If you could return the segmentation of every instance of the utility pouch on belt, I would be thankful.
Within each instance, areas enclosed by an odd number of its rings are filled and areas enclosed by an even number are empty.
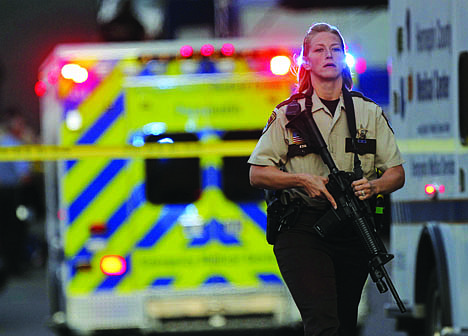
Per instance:
[[[266,239],[269,244],[274,245],[278,234],[282,227],[288,226],[292,226],[298,217],[302,205],[297,201],[290,201],[287,194],[282,195],[282,190],[273,191],[271,190],[266,190],[267,212],[267,216]]]

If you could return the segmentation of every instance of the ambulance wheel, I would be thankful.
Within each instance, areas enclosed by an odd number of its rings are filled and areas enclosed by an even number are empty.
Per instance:
[[[440,289],[438,285],[437,275],[434,269],[429,278],[429,280],[426,298],[426,309],[425,328],[425,332],[424,336],[429,336],[440,335],[443,325],[443,319],[441,303],[441,296]]]
[[[75,334],[68,329],[66,328],[58,328],[60,329],[56,329],[54,332],[56,336],[75,336]]]

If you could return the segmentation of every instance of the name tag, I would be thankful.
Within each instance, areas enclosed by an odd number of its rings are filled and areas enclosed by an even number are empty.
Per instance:
[[[356,139],[357,152],[359,155],[370,154],[376,154],[376,139]],[[350,138],[346,138],[345,147],[345,151],[348,152],[354,152],[354,149],[352,143],[352,139]]]

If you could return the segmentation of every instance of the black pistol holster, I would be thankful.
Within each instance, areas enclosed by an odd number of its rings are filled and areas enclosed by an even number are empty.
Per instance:
[[[269,244],[274,245],[278,234],[283,227],[291,227],[296,221],[301,212],[302,204],[299,200],[291,200],[288,193],[285,193],[281,190],[265,190],[267,206],[267,216],[266,239]]]

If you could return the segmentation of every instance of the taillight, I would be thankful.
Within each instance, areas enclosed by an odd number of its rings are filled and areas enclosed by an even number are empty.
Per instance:
[[[445,191],[445,185],[433,184],[426,184],[424,188],[425,194],[433,198],[439,194],[443,194]]]
[[[121,275],[125,273],[127,269],[127,263],[125,259],[121,256],[115,255],[106,255],[101,258],[100,267],[102,272],[107,275],[113,276],[117,275]]]

